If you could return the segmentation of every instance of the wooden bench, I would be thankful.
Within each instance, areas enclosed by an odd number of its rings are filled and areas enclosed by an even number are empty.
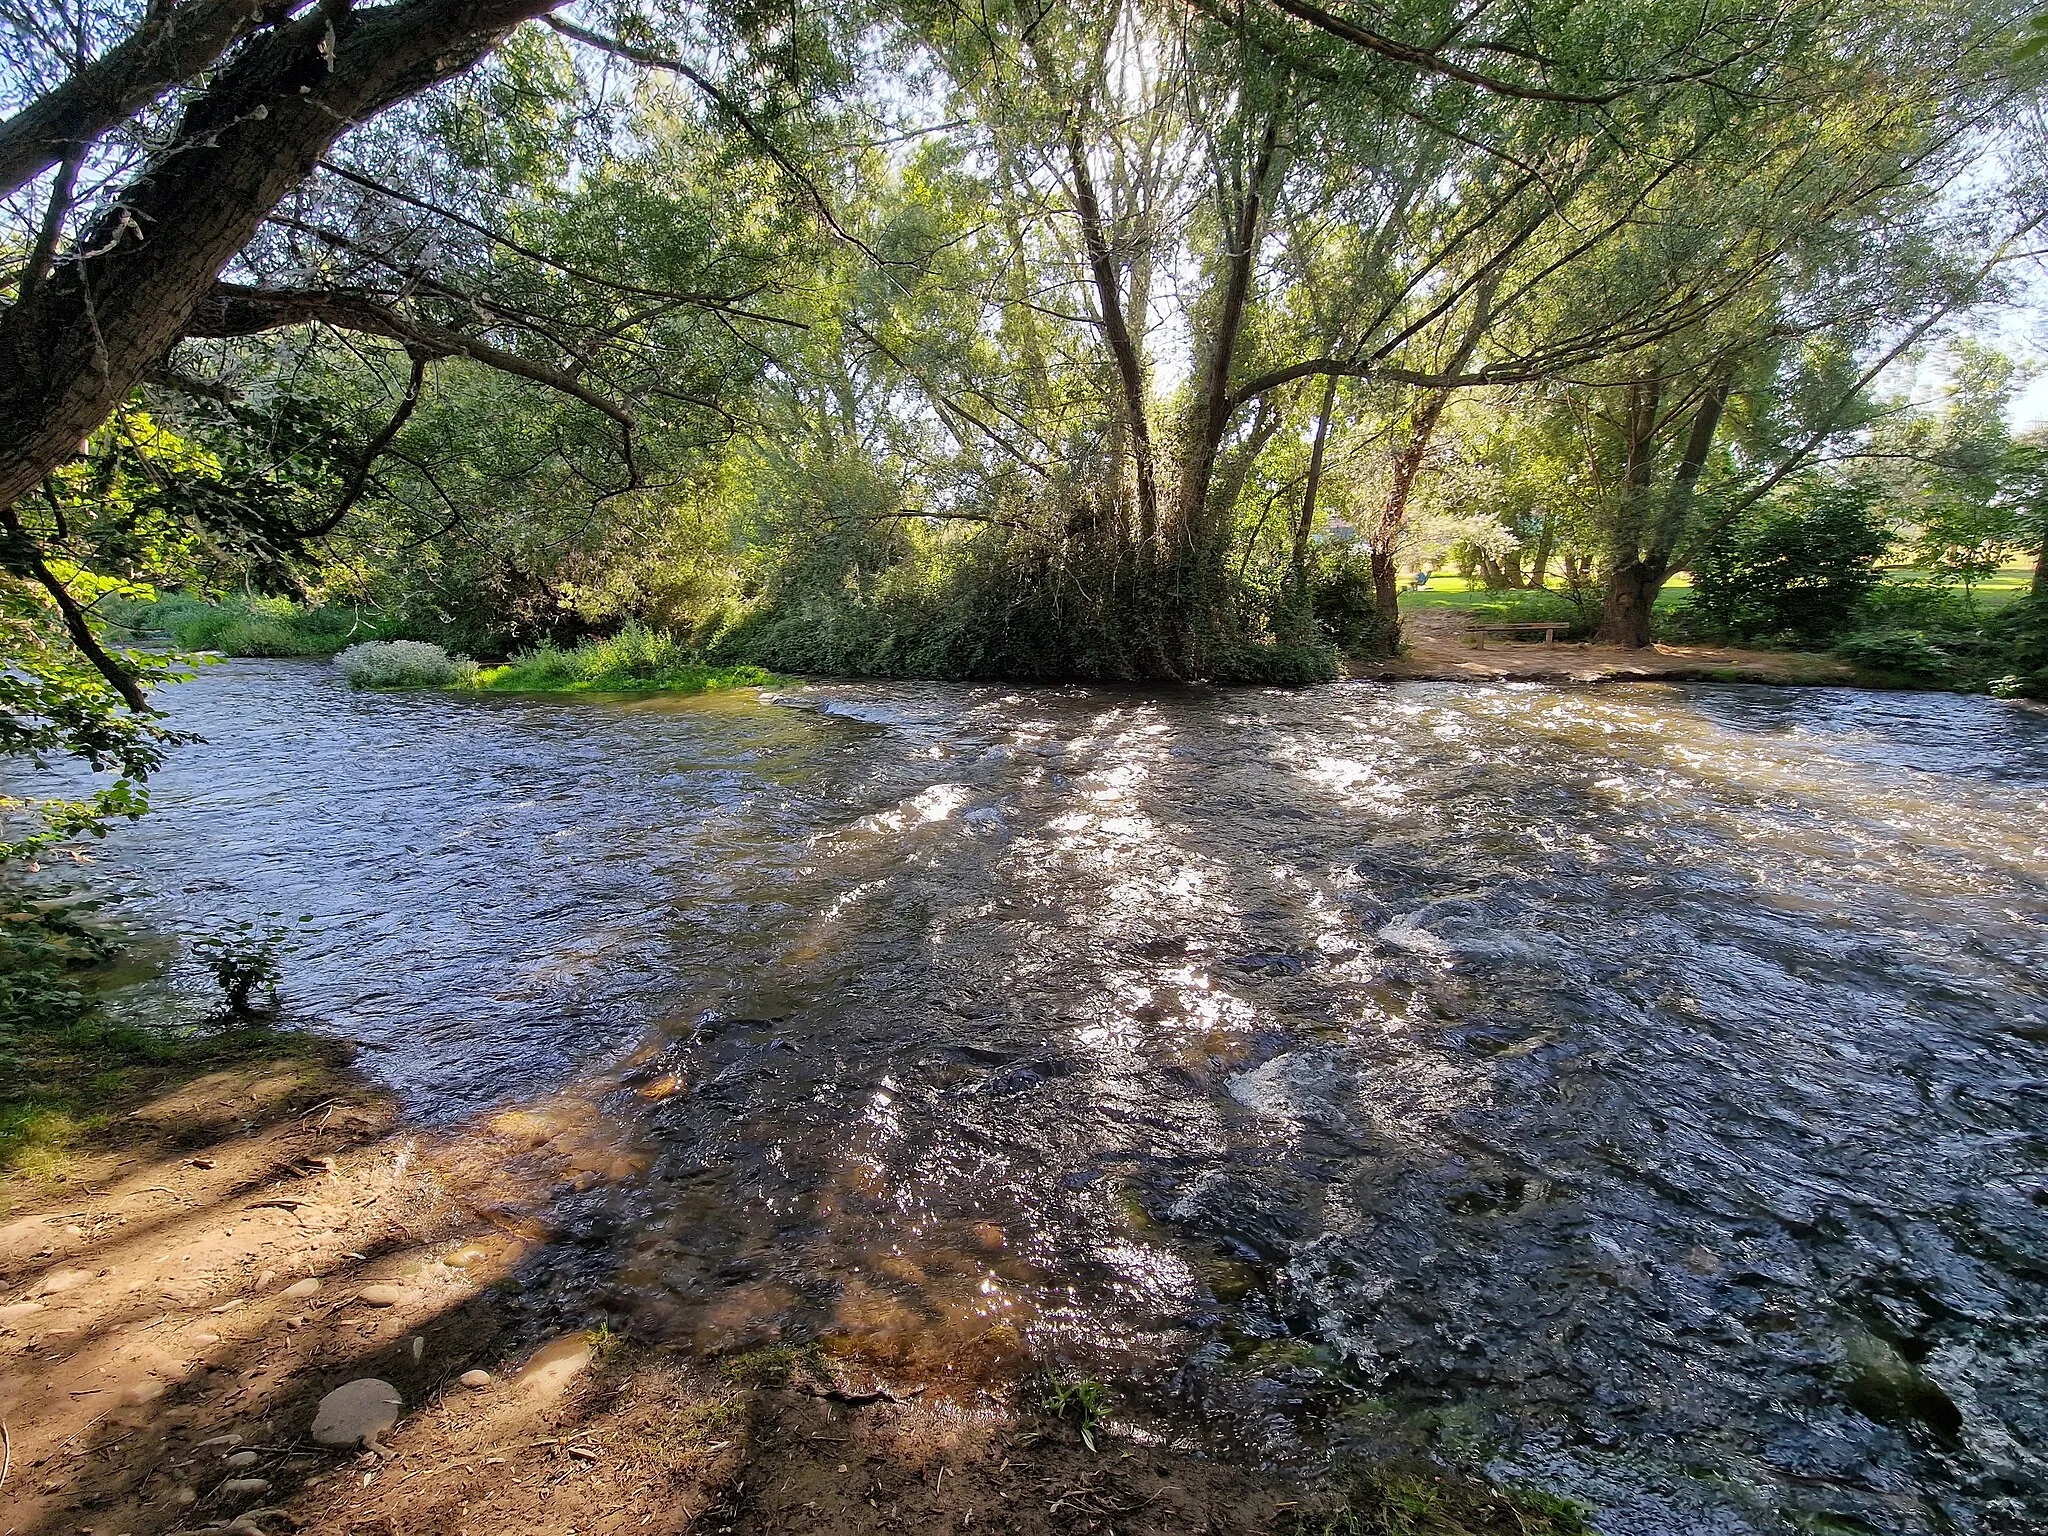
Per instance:
[[[1549,622],[1527,622],[1491,625],[1471,625],[1466,632],[1475,637],[1476,648],[1484,649],[1487,635],[1505,635],[1511,638],[1516,635],[1542,633],[1545,647],[1553,645],[1556,632],[1570,627],[1570,621],[1553,621]]]

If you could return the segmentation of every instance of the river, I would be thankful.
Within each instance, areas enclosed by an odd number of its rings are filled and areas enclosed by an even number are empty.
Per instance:
[[[428,1126],[584,1091],[644,1154],[625,1174],[552,1194],[560,1240],[532,1262],[542,1289],[687,1346],[834,1333],[909,1379],[971,1378],[1028,1354],[1121,1383],[1135,1432],[1296,1462],[1402,1444],[1588,1498],[1604,1532],[2040,1531],[2048,1509],[2048,716],[1982,698],[1708,686],[1339,685],[1296,692],[840,684],[672,701],[352,694],[321,664],[233,662],[172,693],[176,721],[205,735],[158,778],[156,814],[110,839],[95,875],[139,924],[310,915],[286,976],[294,1016],[363,1044],[362,1064]],[[655,1101],[634,1091],[658,1075],[685,1086]]]

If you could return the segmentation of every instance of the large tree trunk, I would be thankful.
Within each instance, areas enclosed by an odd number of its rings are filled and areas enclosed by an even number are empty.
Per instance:
[[[224,265],[246,244],[281,197],[305,179],[344,129],[469,68],[520,22],[553,8],[563,0],[404,0],[374,9],[315,13],[250,41],[187,109],[172,148],[144,170],[50,276],[0,318],[0,504],[12,504],[72,454],[181,336]]]
[[[2034,600],[2048,602],[2048,518],[2043,518],[2040,546],[2037,551],[2030,592]]]
[[[1646,602],[1640,589],[1646,577],[1642,554],[1650,490],[1655,478],[1656,434],[1660,421],[1661,379],[1654,369],[1645,378],[1628,385],[1624,423],[1626,453],[1621,498],[1609,551],[1607,588],[1598,640],[1630,648],[1645,648],[1650,642],[1649,607],[1665,575],[1657,571]]]
[[[1126,321],[1125,300],[1077,116],[1070,116],[1067,125],[1067,148],[1084,248],[1094,288],[1099,323],[1116,370],[1125,427],[1135,468],[1139,542],[1148,557],[1152,552],[1158,529],[1157,478],[1141,360]]]
[[[1652,644],[1651,623],[1653,605],[1669,573],[1662,566],[1637,560],[1609,571],[1598,638],[1605,643],[1632,648],[1646,648]]]
[[[1382,637],[1390,653],[1399,647],[1400,627],[1398,602],[1400,590],[1397,558],[1393,549],[1376,547],[1370,550],[1369,561],[1374,593],[1375,608],[1382,621]]]
[[[11,196],[38,175],[69,156],[80,156],[84,147],[172,87],[208,69],[241,36],[262,22],[268,7],[253,0],[188,0],[150,5],[135,33],[0,124],[0,197]]]
[[[1528,579],[1528,587],[1532,590],[1542,590],[1546,587],[1549,567],[1553,556],[1557,516],[1553,513],[1546,513],[1543,517]]]

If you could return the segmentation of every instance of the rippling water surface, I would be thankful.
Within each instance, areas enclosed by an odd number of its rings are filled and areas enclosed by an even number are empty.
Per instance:
[[[1404,1441],[1589,1497],[1606,1532],[2041,1531],[2048,1513],[2048,717],[1988,700],[1748,688],[1413,685],[1180,693],[852,684],[674,702],[350,695],[324,666],[235,662],[179,690],[177,714],[210,739],[161,777],[158,815],[114,840],[103,866],[150,921],[273,910],[317,918],[289,973],[295,1008],[369,1047],[363,1061],[430,1121],[557,1094],[580,1082],[646,1153],[644,1172],[560,1196],[565,1241],[543,1263],[646,1331],[710,1349],[767,1335],[835,1334],[923,1379],[1051,1358],[1123,1380],[1158,1432],[1296,1458]],[[632,1091],[657,1076],[687,1085],[656,1104]]]

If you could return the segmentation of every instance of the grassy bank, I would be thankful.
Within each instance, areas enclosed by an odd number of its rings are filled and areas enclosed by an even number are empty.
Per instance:
[[[588,639],[567,650],[546,645],[517,655],[505,666],[479,669],[470,687],[493,692],[665,692],[689,694],[770,684],[776,680],[772,673],[753,665],[715,666],[704,661],[686,644],[668,633],[630,624],[613,637]]]
[[[206,1072],[257,1059],[317,1055],[328,1049],[321,1042],[250,1021],[218,1029],[155,1029],[109,1020],[99,1004],[105,990],[149,975],[153,960],[92,920],[88,912],[0,892],[0,1178],[40,1182],[61,1179],[73,1148],[108,1127],[136,1103]]]
[[[141,600],[108,597],[95,606],[97,614],[119,634],[163,637],[185,651],[210,651],[234,657],[273,658],[328,656],[361,641],[386,638],[394,629],[389,617],[353,604],[300,605],[283,598],[231,597],[216,603],[176,594]]]

